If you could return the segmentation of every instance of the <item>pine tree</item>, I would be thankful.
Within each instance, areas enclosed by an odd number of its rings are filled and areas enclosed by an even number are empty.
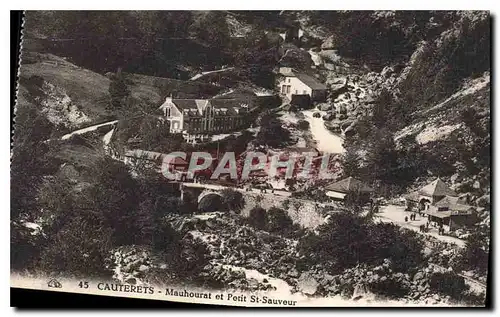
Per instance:
[[[115,108],[121,108],[123,104],[125,98],[126,98],[130,95],[130,91],[127,85],[124,77],[120,68],[114,76],[112,76],[111,81],[109,87],[109,91],[111,98],[111,105]]]

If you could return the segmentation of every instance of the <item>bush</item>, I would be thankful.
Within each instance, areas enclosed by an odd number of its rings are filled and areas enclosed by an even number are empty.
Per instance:
[[[431,275],[429,282],[430,288],[442,294],[447,295],[455,299],[461,299],[464,294],[470,287],[466,284],[464,278],[452,272],[440,273],[438,272]]]
[[[172,246],[167,255],[167,259],[171,264],[174,274],[181,280],[196,280],[205,266],[209,263],[209,259],[204,255],[208,254],[208,250],[205,244],[198,239],[183,238],[185,239],[180,240],[178,245],[172,245]]]
[[[299,240],[298,252],[306,257],[313,258],[324,263],[329,263],[330,270],[337,271],[352,267],[358,264],[380,265],[386,257],[393,262],[394,269],[405,272],[420,265],[423,260],[422,254],[423,244],[418,234],[408,231],[402,231],[399,227],[389,224],[375,224],[354,213],[343,212],[332,214],[328,223],[321,225],[317,228],[318,234],[308,234]]]
[[[268,210],[267,215],[268,222],[267,225],[267,231],[272,232],[279,232],[284,234],[288,234],[291,230],[293,226],[293,221],[285,210],[273,207]]]
[[[222,203],[226,205],[231,210],[239,212],[244,207],[245,203],[245,201],[242,193],[238,191],[231,189],[224,189],[221,193],[222,199]]]
[[[248,224],[255,228],[262,230],[266,229],[267,219],[267,214],[266,210],[260,207],[255,207],[250,210],[248,219],[247,220]]]
[[[461,250],[459,257],[459,262],[464,269],[474,270],[482,275],[486,275],[488,271],[489,255],[487,241],[487,237],[483,234],[479,232],[475,232],[467,239],[465,248]]]
[[[298,129],[304,131],[308,130],[310,127],[310,125],[308,121],[304,120],[299,120],[297,124]]]
[[[111,240],[112,229],[104,226],[100,220],[88,214],[83,216],[77,216],[60,230],[47,247],[42,252],[39,266],[44,273],[64,273],[65,276],[90,278],[93,277],[110,277],[111,272],[105,269],[105,262],[112,245]]]
[[[394,299],[400,298],[406,295],[410,292],[410,289],[399,280],[390,274],[386,279],[382,280],[380,279],[375,282],[369,284],[369,287],[372,292],[379,295],[386,296],[390,298],[396,298]]]
[[[422,252],[424,245],[418,234],[411,230],[403,229],[396,225],[385,223],[369,224],[368,237],[369,243],[372,247],[367,250],[367,258],[371,258],[372,262],[380,262],[385,258],[391,258],[394,270],[407,272],[418,267],[423,261],[423,256]],[[372,252],[374,254],[368,254]]]

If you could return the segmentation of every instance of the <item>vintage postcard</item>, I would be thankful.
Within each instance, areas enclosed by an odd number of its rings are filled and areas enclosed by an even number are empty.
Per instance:
[[[25,11],[23,24],[11,166],[11,287],[52,291],[220,305],[265,307],[464,306],[485,307],[489,268],[491,166],[490,99],[491,19],[489,11]]]

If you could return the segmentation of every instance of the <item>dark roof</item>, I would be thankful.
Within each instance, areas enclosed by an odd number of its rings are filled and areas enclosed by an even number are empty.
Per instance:
[[[446,207],[450,209],[450,210],[465,211],[475,208],[473,206],[467,205],[463,198],[456,197],[450,196],[445,196],[444,198],[440,200],[436,203],[435,204],[436,207]]]
[[[241,111],[242,107],[241,106],[246,103],[244,101],[236,99],[211,99],[210,102],[213,108],[217,109],[224,108],[228,109],[228,113],[232,115],[236,115],[237,114]]]
[[[180,109],[198,109],[196,103],[195,99],[173,99],[172,102]]]
[[[302,73],[295,73],[296,77],[309,87],[314,90],[326,90],[327,88],[326,86],[313,77],[310,76]]]
[[[372,188],[360,181],[352,177],[347,178],[327,186],[324,188],[330,191],[334,191],[343,193],[356,192],[361,192],[366,193],[371,192],[374,190]]]
[[[210,99],[210,104],[215,108],[229,108],[241,105],[242,104],[244,103],[239,100],[233,99],[227,99],[221,98],[219,99]]]
[[[442,180],[438,178],[434,181],[423,187],[419,190],[419,193],[423,195],[430,196],[456,196],[456,193],[447,186]]]

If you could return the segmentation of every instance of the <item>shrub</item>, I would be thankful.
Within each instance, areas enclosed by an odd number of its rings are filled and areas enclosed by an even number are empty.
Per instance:
[[[204,255],[208,254],[208,250],[205,244],[198,239],[191,239],[185,238],[179,241],[179,245],[176,247],[172,245],[173,248],[168,251],[167,258],[169,260],[176,276],[183,280],[196,280],[205,266],[209,263],[209,259]]]
[[[273,207],[268,210],[267,215],[268,222],[267,225],[267,231],[274,232],[289,233],[293,225],[293,221],[285,210]]]
[[[464,268],[474,270],[482,275],[486,275],[488,271],[488,265],[489,255],[487,242],[485,235],[478,232],[475,232],[467,239],[465,248],[461,250],[459,257],[459,262]]]
[[[395,277],[390,275],[384,280],[380,279],[375,282],[369,284],[369,288],[373,293],[389,297],[390,298],[400,298],[408,294],[410,290],[407,286]]]
[[[308,234],[299,240],[298,249],[299,253],[307,257],[313,258],[324,263],[329,263],[330,269],[335,271],[349,268],[361,263],[379,265],[385,258],[389,258],[393,263],[394,270],[407,271],[412,268],[418,267],[423,261],[422,254],[423,244],[418,235],[413,232],[400,230],[397,226],[389,224],[375,224],[354,213],[343,212],[332,214],[328,223],[321,225],[317,228],[318,234]]]
[[[367,249],[367,258],[371,258],[372,262],[380,262],[386,258],[390,258],[393,264],[393,268],[398,271],[408,272],[409,270],[417,268],[423,261],[423,256],[422,252],[424,244],[417,233],[413,231],[403,229],[396,225],[385,223],[369,224],[368,237],[369,243],[371,247]]]
[[[304,131],[308,130],[310,126],[309,122],[305,120],[299,120],[297,124],[298,129]]]
[[[228,206],[229,209],[235,211],[239,212],[244,207],[245,203],[245,201],[242,193],[238,191],[231,189],[227,188],[229,189],[224,189],[221,193],[222,199],[222,203]]]
[[[452,272],[448,272],[442,273],[437,272],[432,274],[429,281],[429,284],[432,289],[442,294],[447,295],[455,299],[461,299],[464,294],[469,288],[466,284],[464,278]]]
[[[262,230],[266,228],[267,220],[267,214],[266,210],[260,207],[255,207],[250,210],[249,215],[247,221],[251,226]]]
[[[74,277],[109,277],[112,273],[105,268],[105,262],[112,245],[111,240],[112,229],[107,227],[103,226],[101,221],[92,215],[88,214],[81,216],[77,216],[60,230],[47,247],[42,252],[39,266],[43,272],[49,273],[62,273]]]

